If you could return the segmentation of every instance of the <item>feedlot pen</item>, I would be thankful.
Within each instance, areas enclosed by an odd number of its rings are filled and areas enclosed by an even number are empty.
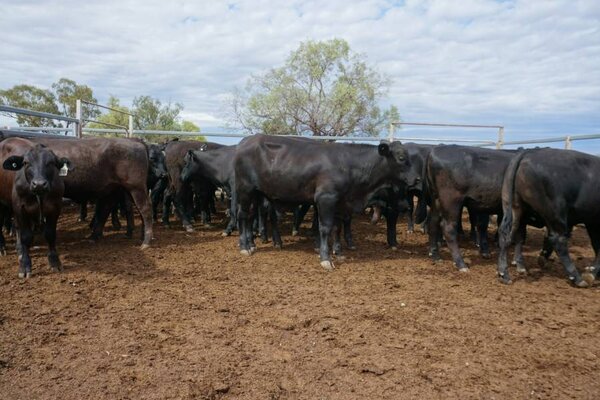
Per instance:
[[[236,236],[220,237],[226,220],[222,208],[210,228],[195,224],[196,232],[188,233],[174,223],[171,230],[156,224],[152,249],[139,251],[139,229],[141,222],[137,220],[135,239],[126,239],[124,233],[107,231],[99,243],[88,242],[88,224],[77,222],[77,207],[66,205],[58,227],[59,249],[66,271],[52,274],[47,267],[45,246],[32,250],[34,278],[18,280],[13,237],[8,240],[8,256],[0,259],[0,397],[4,399],[150,399],[237,398],[256,399],[299,398],[365,399],[440,398],[597,398],[600,394],[600,284],[585,290],[571,288],[557,259],[543,272],[535,262],[542,243],[543,231],[530,228],[525,253],[529,276],[516,276],[514,285],[504,286],[495,279],[495,250],[491,260],[481,259],[475,246],[463,239],[461,246],[472,267],[469,273],[457,273],[445,248],[441,253],[445,261],[434,265],[427,256],[427,237],[419,232],[408,236],[404,220],[399,223],[399,250],[386,249],[384,222],[372,227],[364,215],[355,217],[353,231],[358,249],[345,251],[346,259],[330,274],[321,269],[305,222],[300,237],[291,237],[289,221],[282,224],[284,248],[280,251],[258,241],[258,250],[251,258],[239,255]],[[572,257],[580,269],[592,263],[593,253],[584,229],[576,229],[571,240]]]

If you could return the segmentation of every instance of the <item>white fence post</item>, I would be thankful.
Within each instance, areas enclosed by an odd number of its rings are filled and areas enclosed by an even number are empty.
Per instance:
[[[499,127],[498,130],[498,140],[496,144],[496,149],[502,149],[504,144],[504,127]]]
[[[571,136],[566,136],[565,139],[565,149],[569,149],[568,150],[572,149],[572,143]]]
[[[74,135],[75,137],[80,138],[82,137],[82,128],[83,124],[82,115],[81,100],[77,98],[76,103],[76,116],[77,122],[74,123],[74,129],[73,127]]]
[[[133,136],[133,117],[134,116],[130,115],[128,117],[128,124],[129,128],[127,133],[127,137],[129,137],[129,138]]]
[[[388,136],[388,140],[389,142],[393,142],[394,139],[395,127],[393,122],[390,122]]]

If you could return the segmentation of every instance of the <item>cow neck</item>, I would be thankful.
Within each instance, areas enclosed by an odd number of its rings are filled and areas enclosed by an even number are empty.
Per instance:
[[[387,159],[376,152],[373,158],[370,157],[369,162],[363,163],[363,167],[360,167],[359,178],[357,181],[361,183],[361,186],[365,185],[369,189],[375,188],[381,186],[388,180],[390,168]]]
[[[215,166],[215,162],[219,157],[219,155],[213,154],[208,154],[208,151],[206,154],[202,154],[201,158],[198,158],[199,163],[200,162],[202,170],[207,171],[210,175],[210,179],[214,179],[220,182],[222,179],[225,172]]]

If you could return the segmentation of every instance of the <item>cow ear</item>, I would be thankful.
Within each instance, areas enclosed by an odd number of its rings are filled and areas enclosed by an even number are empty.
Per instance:
[[[194,151],[195,150],[189,149],[187,155],[188,153],[188,157],[191,159],[194,159],[195,158]]]
[[[67,171],[71,171],[74,170],[73,166],[71,162],[68,158],[63,158],[65,157],[61,158],[60,157],[58,164],[61,168],[65,166],[69,170]]]
[[[390,155],[390,148],[388,143],[384,142],[383,142],[378,145],[378,151],[379,155],[386,157]]]
[[[6,159],[3,164],[3,168],[6,170],[16,171],[22,168],[23,164],[23,161],[24,157],[22,156],[18,156],[14,155]]]

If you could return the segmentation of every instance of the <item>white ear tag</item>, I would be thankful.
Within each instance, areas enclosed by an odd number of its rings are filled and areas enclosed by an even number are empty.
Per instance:
[[[59,176],[63,177],[66,176],[67,176],[69,170],[67,165],[66,163],[60,168],[59,172]]]

